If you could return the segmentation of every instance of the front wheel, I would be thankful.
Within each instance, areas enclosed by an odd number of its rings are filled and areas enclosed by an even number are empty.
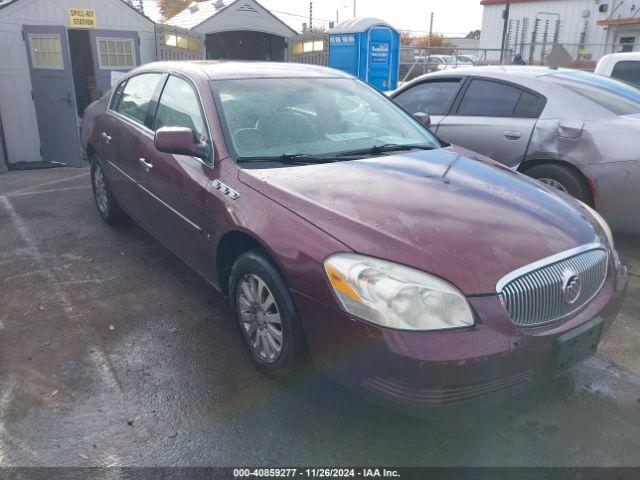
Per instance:
[[[292,300],[283,278],[276,267],[262,250],[253,250],[240,256],[232,268],[229,283],[230,299],[245,348],[252,362],[258,370],[272,377],[281,378],[290,377],[302,363],[305,356],[306,346],[301,326]]]
[[[592,204],[592,196],[588,185],[585,179],[570,169],[564,166],[549,163],[535,166],[526,170],[525,174],[534,178],[547,185],[569,194],[581,201],[590,205]]]
[[[104,172],[100,158],[96,153],[91,158],[91,181],[94,200],[100,216],[105,223],[112,225],[119,223],[124,215],[117,202],[110,188],[108,181]]]

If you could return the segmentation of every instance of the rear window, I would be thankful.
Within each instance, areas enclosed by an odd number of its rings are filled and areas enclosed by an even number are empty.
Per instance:
[[[627,115],[640,113],[640,90],[626,83],[613,79],[579,71],[565,71],[541,77],[544,80],[559,85],[595,103],[616,115]]]
[[[616,64],[612,72],[612,77],[616,78],[635,85],[640,87],[640,61],[621,61]]]

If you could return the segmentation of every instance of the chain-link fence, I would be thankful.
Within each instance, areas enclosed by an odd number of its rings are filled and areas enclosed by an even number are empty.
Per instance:
[[[599,59],[608,54],[613,53],[640,51],[640,43],[620,42],[609,44],[563,43],[542,42],[523,42],[510,45],[510,49],[475,49],[451,47],[402,47],[400,53],[400,81],[405,82],[424,74],[436,71],[463,68],[484,65],[510,64],[529,65],[540,65],[564,67],[593,71]]]
[[[476,49],[449,47],[402,47],[400,51],[400,70],[399,78],[401,82],[405,82],[424,74],[436,71],[500,63],[501,55],[501,49]],[[513,57],[511,50],[504,52],[505,62]]]

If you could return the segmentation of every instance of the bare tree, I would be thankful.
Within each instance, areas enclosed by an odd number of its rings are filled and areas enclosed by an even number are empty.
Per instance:
[[[168,20],[186,8],[194,0],[158,0],[157,2],[162,16],[164,20]]]

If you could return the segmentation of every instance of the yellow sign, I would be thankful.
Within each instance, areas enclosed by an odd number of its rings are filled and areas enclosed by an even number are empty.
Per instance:
[[[69,8],[69,22],[71,28],[96,28],[96,11],[92,9],[74,8]]]

